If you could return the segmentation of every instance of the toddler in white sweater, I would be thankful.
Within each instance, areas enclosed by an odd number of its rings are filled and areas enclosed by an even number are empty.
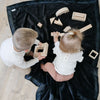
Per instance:
[[[53,35],[54,33],[54,37],[55,47],[53,49],[53,53],[57,55],[56,56],[53,62],[54,63],[47,62],[49,63],[44,64],[46,65],[41,64],[41,68],[46,72],[47,72],[51,75],[54,80],[59,81],[66,81],[70,80],[73,76],[75,71],[75,66],[76,68],[77,61],[80,62],[83,60],[83,51],[81,51],[81,44],[83,37],[82,33],[79,30],[73,29],[71,30],[63,36],[61,38],[59,43],[58,38],[59,32],[54,32]]]
[[[7,39],[1,44],[0,50],[0,54],[2,61],[6,64],[4,65],[10,66],[15,65],[21,68],[25,68],[23,69],[27,68],[31,67],[31,66],[36,64],[38,62],[44,58],[46,57],[42,57],[40,54],[37,58],[32,59],[28,61],[25,61],[24,58],[25,53],[29,52],[33,44],[38,44],[36,45],[41,44],[42,44],[39,40],[35,39],[38,37],[38,34],[35,30],[27,28],[20,28],[18,29],[17,29],[12,37]]]

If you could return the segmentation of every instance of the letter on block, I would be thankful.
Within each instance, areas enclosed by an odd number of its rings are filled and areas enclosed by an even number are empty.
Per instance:
[[[41,28],[42,27],[42,23],[38,22],[37,26]]]
[[[69,10],[67,7],[64,7],[60,9],[56,12],[56,16],[59,16],[70,11]]]
[[[50,23],[52,24],[55,19],[55,17],[51,17],[53,18],[50,18]]]
[[[71,28],[70,26],[66,26],[63,30],[64,32],[68,32]]]
[[[34,55],[34,57],[38,57],[38,56],[40,52],[41,56],[47,56],[48,50],[48,43],[44,43],[40,46],[35,46]]]
[[[53,22],[58,25],[63,26],[62,21],[61,23],[60,19],[56,20]]]
[[[80,29],[80,32],[83,32],[93,27],[92,26],[91,24],[88,25]]]
[[[83,23],[86,19],[87,14],[84,13],[74,12],[73,11],[72,20],[83,21]]]

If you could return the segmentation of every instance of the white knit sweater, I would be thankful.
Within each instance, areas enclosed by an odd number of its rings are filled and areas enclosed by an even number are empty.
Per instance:
[[[54,59],[53,63],[55,67],[55,69],[59,74],[64,75],[69,75],[75,72],[75,68],[78,60],[78,62],[81,62],[83,60],[83,56],[81,55],[83,55],[83,51],[80,51],[76,53],[64,53],[64,52],[60,50],[59,46],[59,42],[57,42],[56,41],[55,46],[53,49],[53,53],[56,54],[56,58]]]
[[[24,59],[25,52],[24,51],[20,52],[16,52],[13,47],[12,38],[9,38],[5,40],[1,45],[0,51],[0,55],[2,60],[5,64],[5,65],[10,66],[15,65],[21,68],[28,68],[37,63],[38,62],[40,61],[36,58],[26,62]],[[37,40],[36,39],[35,44],[38,44],[39,42],[39,40]]]

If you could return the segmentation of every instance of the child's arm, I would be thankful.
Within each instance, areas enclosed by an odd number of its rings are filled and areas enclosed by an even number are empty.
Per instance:
[[[34,65],[40,61],[38,60],[41,60],[45,58],[46,57],[40,56],[37,57],[39,58],[35,58],[28,61],[25,61],[24,58],[19,61],[16,61],[15,64],[17,66],[24,69],[28,68]]]
[[[59,33],[60,32],[52,32],[53,35],[54,33],[53,39],[54,37],[54,42],[57,42],[58,41]]]
[[[75,74],[67,75],[62,75],[56,72],[56,71],[53,65],[51,64],[53,63],[46,63],[48,64],[42,67],[42,68],[44,71],[49,73],[54,80],[59,82],[71,80],[69,79],[73,78],[73,75]],[[43,69],[43,67],[44,67],[44,68]]]

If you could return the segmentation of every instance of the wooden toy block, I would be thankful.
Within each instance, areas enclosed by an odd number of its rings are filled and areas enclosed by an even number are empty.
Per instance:
[[[80,32],[83,32],[93,27],[92,26],[91,24],[88,25],[80,29]]]
[[[66,33],[60,33],[59,36],[61,37]]]
[[[44,43],[40,46],[35,46],[34,55],[34,57],[38,57],[38,55],[40,52],[41,56],[47,56],[48,50],[48,43]]]
[[[69,11],[70,10],[66,7],[64,7],[60,9],[56,12],[56,16],[59,16],[65,13],[68,13]]]
[[[89,57],[93,58],[91,59],[96,59],[97,55],[98,57],[98,52],[97,52],[94,50],[92,50],[89,55]]]
[[[52,24],[55,19],[55,17],[51,17],[53,18],[50,18],[50,23]]]
[[[42,27],[42,23],[38,22],[37,26],[41,28]]]
[[[56,24],[62,26],[63,26],[62,21],[61,23],[60,19],[56,20],[55,19],[54,24]]]
[[[87,14],[83,13],[75,12],[73,12],[72,16],[72,20],[83,21],[83,23],[86,19]]]
[[[66,26],[63,30],[64,32],[68,32],[71,28],[70,26]]]
[[[58,35],[62,37],[65,33],[59,33]],[[54,36],[54,34],[55,33],[51,32],[51,36]]]

